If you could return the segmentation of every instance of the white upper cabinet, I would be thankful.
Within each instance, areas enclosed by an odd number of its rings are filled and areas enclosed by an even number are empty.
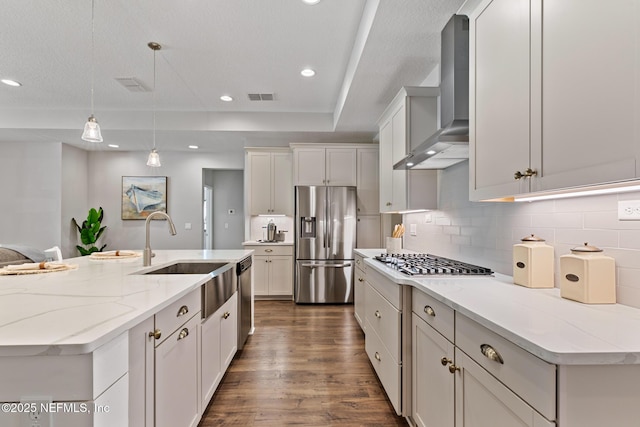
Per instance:
[[[345,148],[325,147],[313,148],[305,147],[303,148],[294,148],[294,185],[318,185],[341,186],[356,186],[357,182],[356,167],[356,148]]]
[[[437,208],[437,170],[393,170],[393,165],[404,158],[409,151],[437,131],[438,127],[437,118],[437,98],[439,94],[439,88],[423,87],[403,87],[384,112],[379,121],[380,154],[379,159],[379,208],[381,213],[402,211],[414,209],[432,209]]]
[[[271,214],[277,214],[292,215],[293,209],[292,166],[292,156],[289,150],[275,151],[257,151],[247,150],[245,174],[248,184],[248,202],[250,215]]]
[[[371,148],[357,148],[357,215],[375,214],[379,214],[379,170],[378,166],[379,158],[378,146]]]
[[[640,154],[640,62],[634,59],[640,56],[640,14],[635,0],[615,0],[608,2],[586,2],[578,0],[484,0],[470,16],[470,194],[472,200],[508,197],[521,194],[634,179],[640,175],[636,164]]]

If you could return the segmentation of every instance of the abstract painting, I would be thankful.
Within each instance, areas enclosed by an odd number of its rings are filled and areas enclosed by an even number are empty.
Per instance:
[[[157,211],[167,212],[167,176],[122,176],[122,220],[128,220],[145,219],[151,213]]]

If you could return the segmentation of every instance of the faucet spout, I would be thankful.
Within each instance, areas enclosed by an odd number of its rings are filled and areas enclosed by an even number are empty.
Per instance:
[[[169,227],[169,231],[171,235],[177,235],[176,231],[175,226],[170,216],[164,212],[159,211],[155,211],[148,215],[145,222],[145,229],[146,235],[145,248],[143,254],[143,266],[151,266],[151,259],[153,255],[150,246],[150,220],[155,217],[164,217],[168,222]]]

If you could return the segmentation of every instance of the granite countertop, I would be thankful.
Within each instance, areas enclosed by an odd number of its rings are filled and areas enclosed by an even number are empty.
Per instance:
[[[559,289],[531,289],[513,284],[512,277],[499,274],[490,277],[470,276],[419,278],[413,279],[369,257],[364,263],[396,283],[409,285],[419,289],[533,354],[550,363],[561,365],[634,364],[640,364],[640,309],[618,304],[585,304],[561,298]],[[355,251],[365,257],[379,255],[384,249],[359,249]]]
[[[84,354],[92,351],[197,288],[207,280],[208,275],[145,275],[137,274],[179,261],[196,262],[206,261],[235,262],[252,254],[253,250],[156,250],[151,267],[142,267],[142,257],[118,260],[95,260],[88,257],[65,259],[66,263],[79,265],[77,270],[34,275],[12,276],[0,276],[0,356]]]

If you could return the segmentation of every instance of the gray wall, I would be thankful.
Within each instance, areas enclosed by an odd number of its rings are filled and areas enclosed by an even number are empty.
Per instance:
[[[213,249],[242,249],[242,243],[244,235],[244,209],[243,211],[244,199],[243,185],[244,175],[243,170],[212,170],[208,169],[204,171],[204,179],[206,184],[212,187],[213,191],[213,224],[212,228],[213,242]],[[231,215],[228,213],[229,209],[233,209],[235,213]]]
[[[62,181],[61,204],[61,233],[59,245],[62,251],[63,257],[74,257],[79,255],[76,246],[81,243],[77,229],[71,223],[71,219],[75,218],[80,226],[87,215],[89,209],[94,206],[89,206],[88,200],[89,188],[88,152],[62,143],[61,176]]]
[[[62,144],[20,142],[0,144],[0,244],[18,244],[30,246],[40,249],[46,249],[56,245],[61,247],[61,203],[62,185],[61,170]]]

